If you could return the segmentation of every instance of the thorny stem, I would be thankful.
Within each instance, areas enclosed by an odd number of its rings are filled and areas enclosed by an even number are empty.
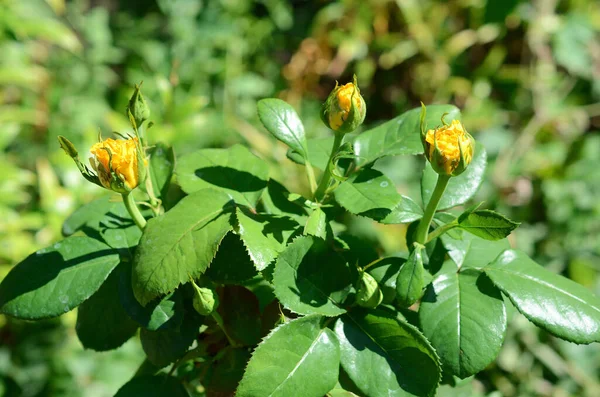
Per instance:
[[[146,221],[139,210],[139,209],[135,203],[133,196],[130,192],[125,194],[122,194],[123,200],[126,207],[128,211],[135,223],[141,230],[145,230],[144,229],[146,225]]]
[[[415,242],[424,245],[427,240],[430,225],[442,196],[451,177],[447,175],[439,175],[434,190],[425,210],[424,215],[419,224],[417,230],[415,237]]]
[[[329,159],[324,173],[315,193],[314,199],[318,202],[323,199],[328,188],[331,178],[331,171],[329,166],[332,162],[342,142],[344,134],[338,133],[336,131],[334,141]]]

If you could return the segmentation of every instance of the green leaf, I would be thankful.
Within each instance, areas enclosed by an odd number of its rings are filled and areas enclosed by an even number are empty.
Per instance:
[[[420,136],[420,118],[421,108],[415,108],[404,113],[374,128],[361,133],[354,141],[354,151],[357,156],[357,166],[362,167],[382,157],[400,155],[411,155],[423,153],[423,147]],[[441,118],[444,113],[447,113],[446,120],[461,119],[460,110],[452,105],[432,105],[427,107],[427,111],[426,122],[429,128],[434,128],[441,124]]]
[[[255,345],[260,341],[262,324],[260,316],[259,303],[257,297],[247,289],[241,286],[227,285],[218,289],[220,303],[218,311],[222,318],[227,333],[231,338],[245,346],[251,346]]]
[[[220,284],[238,284],[250,279],[257,275],[257,271],[247,252],[245,247],[239,236],[233,233],[228,233],[223,239],[221,243],[214,259],[205,274],[214,282]]]
[[[254,208],[267,184],[269,171],[267,163],[254,155],[245,147],[238,144],[226,149],[204,149],[182,156],[178,161],[176,168],[177,180],[184,192],[191,193],[202,189],[211,188],[227,192],[236,203]]]
[[[87,299],[98,290],[111,272],[119,263],[119,257],[115,250],[104,244],[89,237],[71,236],[31,255],[15,266],[0,284],[0,311],[4,314],[17,318],[34,320],[58,316],[71,310]]]
[[[152,331],[142,328],[140,334],[140,338],[143,350],[146,354],[149,361],[158,367],[161,368],[173,362],[184,355],[197,337],[201,323],[198,316],[193,312],[187,312],[180,329],[168,329]]]
[[[104,241],[109,246],[118,250],[121,256],[133,256],[134,249],[138,244],[142,233],[133,221],[124,204],[121,198],[113,195],[100,198],[93,201],[76,210],[63,224],[63,234],[67,236],[71,235],[80,230],[88,236],[98,240]],[[145,210],[145,216],[149,214]]]
[[[508,236],[512,231],[518,227],[519,223],[512,221],[501,214],[490,210],[478,210],[473,212],[468,213],[464,216],[459,216],[458,219],[459,227],[464,230],[483,239],[493,241],[502,239]]]
[[[119,298],[118,289],[119,280],[124,267],[120,264],[110,275],[97,292],[79,306],[77,314],[76,331],[79,339],[84,347],[98,351],[105,351],[118,348],[136,333],[138,326],[128,315],[123,307]]]
[[[396,285],[399,272],[402,266],[406,263],[406,259],[397,257],[387,257],[379,260],[373,266],[368,268],[368,272],[373,276],[378,283],[383,294],[384,298],[382,302],[384,304],[390,304],[396,299]]]
[[[321,397],[335,386],[338,378],[340,358],[339,344],[335,335],[330,329],[322,327],[323,318],[319,316],[307,316],[290,321],[273,330],[256,349],[253,354],[236,394],[237,397],[274,396],[286,397],[297,395],[301,391],[302,396],[311,397]]]
[[[217,358],[213,361],[208,369],[206,374],[201,381],[203,386],[209,391],[209,395],[213,395],[213,393],[227,393],[227,395],[233,395],[239,383],[243,376],[244,371],[251,356],[247,348],[235,348],[227,347],[219,353]]]
[[[425,337],[413,326],[404,321],[390,316],[382,310],[354,310],[336,321],[335,332],[340,342],[341,352],[341,365],[350,378],[366,397],[391,396],[434,396],[441,376],[441,369],[437,355]]]
[[[320,239],[310,236],[302,236],[293,241],[278,258],[275,267],[273,282],[276,296],[287,309],[300,314],[320,314],[328,316],[336,316],[346,311],[340,306],[349,293],[353,280],[349,265],[342,257],[332,250]]]
[[[515,250],[505,250],[498,258],[483,269],[495,285],[507,295],[518,310],[533,323],[556,336],[574,343],[582,343],[586,344],[600,341],[600,299],[583,286],[547,270],[530,259],[525,253]]]
[[[402,307],[409,307],[421,298],[425,284],[425,279],[422,254],[422,246],[416,246],[410,254],[407,260],[401,268],[398,274],[396,282],[396,299]]]
[[[393,182],[379,171],[370,168],[366,168],[355,173],[349,178],[335,189],[334,194],[338,203],[352,213],[371,217],[375,219],[382,219],[389,215],[401,200],[400,194],[398,194]]]
[[[127,263],[123,263],[124,269],[120,272],[119,285],[118,291],[121,303],[129,316],[141,326],[151,331],[170,328],[179,328],[183,318],[184,309],[183,300],[180,291],[177,290],[163,298],[154,300],[144,307],[136,300],[132,287],[132,275],[131,264]]]
[[[326,214],[318,207],[313,210],[308,219],[305,226],[304,231],[304,235],[312,235],[324,239],[326,238],[327,230]]]
[[[409,197],[402,195],[399,203],[393,208],[392,208],[390,213],[388,214],[381,220],[379,222],[383,224],[394,224],[409,223],[413,222],[422,218],[423,214],[423,209]]]
[[[459,268],[464,267],[471,267],[480,268],[492,261],[502,252],[507,249],[511,248],[509,241],[505,239],[494,241],[485,240],[470,234],[459,231],[461,235],[457,236],[461,238],[453,238],[454,235],[444,234],[440,238],[450,257],[456,264]]]
[[[424,334],[434,347],[441,359],[444,370],[461,378],[465,378],[482,370],[497,357],[503,342],[507,323],[506,311],[500,292],[482,272],[471,269],[461,272],[452,269],[437,276],[427,290],[419,308],[419,319]]]
[[[306,217],[307,213],[303,205],[296,201],[289,199],[291,193],[281,184],[275,180],[269,179],[266,190],[261,199],[265,212],[272,215],[285,215],[291,217],[297,221]]]
[[[143,306],[153,300],[174,290],[181,284],[187,282],[192,278],[198,278],[207,268],[217,252],[218,245],[230,229],[229,196],[223,192],[208,189],[204,189],[183,198],[173,209],[161,216],[149,220],[137,249],[134,261],[132,283],[135,296]]]
[[[104,219],[106,214],[112,211],[118,204],[124,207],[123,201],[118,202],[113,200],[117,196],[111,195],[105,195],[97,199],[80,207],[67,218],[63,224],[62,229],[63,236],[69,236],[82,229],[89,224],[97,224]]]
[[[299,226],[295,221],[290,218],[283,216],[276,216],[261,214],[253,214],[244,211],[240,208],[236,208],[236,215],[238,222],[238,232],[250,256],[258,271],[262,271],[284,250],[289,238],[296,230]]]
[[[308,151],[304,127],[294,108],[286,102],[282,100],[274,98],[267,98],[259,101],[257,105],[259,118],[264,126],[274,137],[283,142],[306,159]]]
[[[165,145],[164,143],[158,142],[148,150],[149,160],[150,175],[152,182],[153,188],[158,197],[162,198],[166,197],[169,186],[175,165],[175,155],[172,147]]]
[[[480,143],[476,144],[474,157],[470,165],[463,173],[456,177],[451,178],[438,206],[438,210],[442,210],[463,204],[473,197],[482,182],[487,163],[487,155],[484,147]],[[424,170],[421,183],[421,194],[424,203],[428,203],[435,186],[438,175],[432,168],[430,164],[427,162]]]
[[[119,389],[115,397],[135,397],[139,396],[150,397],[162,397],[166,396],[173,397],[189,397],[189,395],[184,387],[177,378],[169,376],[141,376],[132,378],[131,380]]]

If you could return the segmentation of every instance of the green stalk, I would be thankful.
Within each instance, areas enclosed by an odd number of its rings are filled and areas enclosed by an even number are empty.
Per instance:
[[[305,163],[305,167],[307,175],[309,182],[311,194],[314,194],[317,188],[316,180],[315,176],[314,171],[310,162],[306,158]]]
[[[123,200],[126,207],[128,211],[135,223],[140,229],[140,230],[144,230],[146,225],[146,221],[140,212],[137,206],[131,193],[125,193],[127,194],[122,194]]]
[[[439,203],[440,199],[441,199],[451,177],[447,175],[438,175],[438,177],[435,188],[425,210],[424,215],[419,224],[417,230],[415,237],[415,242],[424,245],[427,240],[429,228]]]
[[[331,178],[331,171],[329,165],[333,161],[334,157],[338,150],[342,142],[344,134],[336,132],[334,136],[334,141],[329,159],[324,173],[315,193],[314,199],[318,202],[323,199],[328,188]]]
[[[427,239],[426,243],[428,243],[432,241],[446,232],[456,227],[458,227],[458,222],[455,220],[452,222],[436,228],[433,232],[430,233]]]

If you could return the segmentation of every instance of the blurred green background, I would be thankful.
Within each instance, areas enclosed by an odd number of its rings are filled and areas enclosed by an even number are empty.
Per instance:
[[[285,158],[285,149],[264,133],[256,115],[256,100],[274,95],[289,101],[300,111],[310,137],[329,134],[318,118],[318,108],[337,80],[347,82],[355,72],[368,106],[366,128],[423,103],[454,103],[463,110],[465,127],[486,146],[491,160],[486,181],[477,197],[523,224],[511,237],[511,243],[544,265],[600,293],[600,2],[591,0],[457,0],[449,1],[419,0],[0,0],[0,279],[23,257],[59,239],[62,221],[78,206],[105,192],[85,181],[57,143],[57,134],[68,136],[84,154],[99,132],[124,131],[129,126],[123,112],[134,84],[143,80],[143,91],[150,105],[155,126],[149,131],[149,140],[170,142],[178,155],[202,147],[225,147],[241,141],[274,165],[271,174],[295,191],[307,191],[302,170]],[[110,396],[132,376],[143,357],[137,339],[110,353],[84,351],[74,333],[74,312],[56,320],[33,323],[16,321],[0,316],[0,396]],[[600,396],[600,350],[597,345],[577,346],[550,337],[513,312],[509,331],[499,359],[481,374],[454,389],[443,387],[440,396]],[[383,254],[404,250],[404,227],[375,225],[359,218],[349,220],[350,231],[377,245]],[[417,197],[422,158],[387,158],[376,165],[393,178],[401,192]]]

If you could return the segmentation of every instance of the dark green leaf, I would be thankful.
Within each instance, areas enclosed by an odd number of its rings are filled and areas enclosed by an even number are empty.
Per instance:
[[[148,397],[163,397],[167,396],[172,397],[189,397],[189,395],[184,387],[177,378],[169,376],[142,376],[140,377],[135,377],[119,389],[115,397],[137,397],[141,396]]]
[[[525,253],[515,250],[507,250],[494,261],[484,268],[485,273],[489,276],[493,283],[508,296],[517,309],[534,324],[559,337],[572,342],[585,344],[600,341],[600,299],[583,286],[547,270],[530,259]]]
[[[438,210],[446,209],[463,204],[469,200],[477,191],[483,179],[487,163],[487,155],[485,149],[481,144],[476,144],[474,158],[469,166],[463,173],[456,177],[452,177],[438,205]],[[427,161],[421,183],[421,191],[423,202],[428,203],[437,181],[438,175]]]
[[[354,141],[354,151],[357,156],[357,164],[362,167],[382,157],[388,156],[418,154],[423,153],[423,148],[420,136],[420,118],[421,108],[416,108],[406,112],[401,115],[374,128],[361,133]],[[426,122],[429,129],[441,125],[441,118],[444,113],[447,113],[446,120],[459,119],[461,118],[459,109],[451,105],[432,105],[427,107],[427,111]]]
[[[507,318],[503,300],[500,292],[485,275],[471,268],[459,273],[455,269],[438,275],[430,285],[421,302],[419,313],[420,324],[424,334],[435,348],[444,366],[444,370],[461,378],[465,378],[482,370],[497,357],[503,342],[506,329]]]
[[[227,333],[231,338],[245,346],[252,346],[256,344],[260,341],[261,333],[261,323],[259,305],[257,297],[247,289],[241,286],[227,285],[218,289],[220,302],[218,311],[222,318]]]
[[[423,215],[423,209],[409,197],[402,195],[399,203],[393,208],[392,208],[390,213],[388,214],[381,220],[378,222],[385,224],[393,224],[410,223],[417,220],[421,219]]]
[[[139,302],[145,306],[151,301],[174,290],[181,284],[187,282],[192,278],[197,278],[206,270],[216,253],[218,246],[225,235],[231,228],[228,204],[230,200],[229,196],[223,192],[205,188],[182,199],[173,209],[161,216],[149,220],[137,250],[134,263],[132,281],[134,293]]]
[[[109,276],[97,292],[79,306],[77,315],[76,330],[79,339],[84,347],[98,351],[105,351],[115,349],[124,343],[135,334],[138,326],[128,315],[121,303],[118,292],[120,275],[126,267],[120,264]]]
[[[250,279],[258,274],[248,254],[244,245],[239,236],[233,233],[229,233],[223,238],[215,257],[205,274],[214,282],[220,284],[237,284]]]
[[[70,235],[78,231],[82,231],[86,235],[95,239],[103,241],[111,247],[117,249],[122,256],[132,256],[134,247],[136,247],[142,234],[139,228],[135,225],[122,200],[119,196],[105,196],[85,205],[77,210],[67,219],[63,225],[63,235]],[[144,211],[144,215],[149,215],[147,211]]]
[[[472,267],[479,268],[486,265],[497,257],[503,251],[510,248],[510,244],[507,239],[492,241],[482,239],[468,233],[461,232],[459,238],[454,238],[449,234],[445,234],[440,237],[445,247],[448,251],[448,254],[458,267]]]
[[[129,316],[141,326],[151,331],[170,328],[179,328],[182,321],[184,312],[183,301],[180,291],[177,290],[161,299],[156,299],[152,301],[145,307],[138,302],[134,295],[132,287],[132,277],[131,264],[127,263],[124,270],[121,273],[119,281],[119,296],[122,304]]]
[[[186,193],[191,193],[202,189],[211,188],[224,191],[237,203],[254,208],[267,184],[269,171],[267,163],[257,157],[242,145],[235,145],[226,149],[204,149],[185,155],[179,159],[176,167],[177,181]]]
[[[519,223],[514,222],[500,214],[490,210],[479,210],[469,213],[464,216],[459,216],[458,220],[460,228],[467,231],[472,234],[487,240],[491,240],[493,241],[502,239],[508,236],[512,231],[518,227]]]
[[[115,208],[118,204],[123,206],[122,201],[115,201],[114,198],[119,196],[111,195],[105,195],[82,206],[72,213],[64,222],[62,228],[62,232],[64,236],[69,236],[80,230],[90,223],[97,224],[104,219],[105,215]]]
[[[149,361],[158,367],[161,368],[176,360],[185,354],[194,341],[198,333],[201,323],[198,317],[195,313],[187,312],[180,329],[169,329],[152,331],[142,328],[140,334],[140,338],[143,349],[146,354]]]
[[[423,264],[422,251],[423,247],[416,247],[410,254],[407,260],[401,268],[398,274],[396,282],[396,299],[402,307],[408,307],[415,303],[423,294],[423,290],[425,286],[425,272]]]
[[[396,318],[391,317],[381,310],[354,310],[338,320],[335,326],[335,331],[340,342],[341,352],[341,365],[350,378],[366,397],[393,396],[434,396],[440,379],[441,369],[437,355],[425,337],[413,326]]]
[[[299,395],[310,397],[321,397],[335,386],[338,376],[340,357],[339,344],[335,335],[329,328],[322,328],[323,317],[318,316],[307,316],[285,323],[271,332],[256,349],[253,354],[236,394],[237,397],[276,396],[285,397]]]
[[[71,236],[49,247],[36,252],[15,266],[0,284],[0,308],[2,313],[18,318],[27,319],[40,319],[58,316],[71,310],[95,293],[113,270],[119,263],[119,257],[115,250],[96,240],[88,237]]]
[[[284,215],[292,217],[296,220],[301,219],[306,216],[306,211],[302,204],[292,200],[289,200],[290,192],[281,184],[273,179],[269,179],[266,190],[261,199],[264,207],[264,212],[273,215]]]
[[[274,137],[283,142],[306,159],[308,151],[304,127],[294,108],[286,102],[282,100],[274,98],[267,98],[259,101],[257,106],[259,118],[264,126]]]
[[[375,279],[378,283],[384,296],[382,303],[385,304],[390,304],[396,299],[396,283],[401,266],[405,264],[406,260],[407,259],[396,257],[381,258],[377,263],[368,269],[368,271]]]
[[[352,213],[368,216],[377,219],[382,219],[389,215],[392,211],[401,201],[401,197],[393,183],[384,175],[379,171],[369,168],[365,168],[354,174],[348,179],[337,187],[334,192],[335,197],[339,204]]]
[[[319,208],[315,208],[309,217],[306,223],[304,230],[304,235],[312,235],[324,239],[326,238],[327,230],[326,214]]]
[[[263,214],[252,214],[237,207],[236,214],[238,222],[238,232],[257,270],[262,271],[274,260],[285,247],[287,242],[290,237],[299,226],[295,221],[290,218],[283,216],[275,216]]]
[[[349,265],[342,257],[332,250],[320,239],[310,236],[296,238],[277,259],[273,280],[275,294],[284,306],[294,312],[301,314],[320,314],[328,316],[336,316],[346,311],[340,306],[349,293],[353,280]]]
[[[247,348],[235,348],[227,347],[219,354],[217,359],[212,362],[205,376],[202,380],[202,385],[211,393],[225,393],[232,395],[235,391],[239,383],[243,376],[246,367],[251,355]]]
[[[173,148],[159,142],[148,150],[150,174],[153,188],[158,197],[162,198],[166,197],[169,186],[175,165],[175,156]]]

